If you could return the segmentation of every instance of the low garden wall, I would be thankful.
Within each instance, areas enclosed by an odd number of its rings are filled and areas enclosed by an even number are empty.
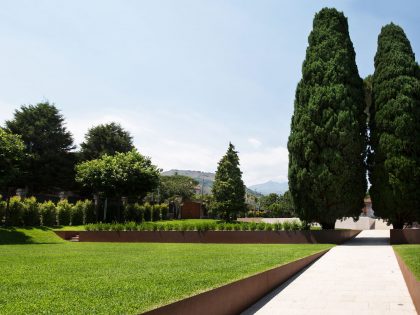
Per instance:
[[[178,314],[187,315],[210,315],[217,314],[224,315],[239,314],[256,302],[268,293],[283,283],[302,269],[326,253],[328,251],[324,251],[287,264],[258,274],[226,285],[182,300],[156,309],[143,314],[152,315]]]
[[[406,265],[399,255],[394,251],[396,257],[402,273],[408,289],[416,309],[418,314],[420,314],[420,281],[418,281],[414,275]]]
[[[149,242],[172,243],[212,243],[251,244],[255,243],[268,244],[314,244],[319,243],[340,244],[351,239],[361,232],[358,230],[316,230],[312,231],[301,230],[297,231],[76,231],[56,231],[57,235],[64,239],[69,239],[75,235],[79,235],[79,241],[84,242]]]
[[[420,244],[420,229],[391,229],[390,232],[390,243],[394,245],[395,244]]]

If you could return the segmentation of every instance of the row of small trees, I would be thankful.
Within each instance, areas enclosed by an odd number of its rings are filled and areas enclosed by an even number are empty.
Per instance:
[[[348,216],[356,217],[360,214],[367,189],[366,175],[368,170],[371,184],[370,193],[375,214],[388,220],[396,229],[420,219],[420,71],[409,42],[403,30],[392,23],[383,27],[378,38],[378,48],[375,58],[375,73],[363,82],[359,75],[355,59],[355,52],[349,34],[346,16],[334,9],[323,9],[315,16],[304,63],[302,69],[302,78],[297,86],[295,104],[288,144],[289,154],[289,185],[298,216],[306,222],[320,222],[324,228],[333,228],[335,219]]]
[[[97,206],[96,208],[91,200],[82,200],[72,203],[65,199],[55,203],[51,201],[38,202],[35,197],[23,198],[16,196],[7,201],[3,200],[0,195],[0,225],[13,226],[38,226],[83,225],[103,221],[103,214]],[[122,222],[127,221],[140,223],[141,222],[159,221],[167,218],[168,208],[168,204],[160,204],[152,205],[148,203],[142,204],[135,203],[123,205],[120,220]],[[115,221],[116,217],[110,221]]]

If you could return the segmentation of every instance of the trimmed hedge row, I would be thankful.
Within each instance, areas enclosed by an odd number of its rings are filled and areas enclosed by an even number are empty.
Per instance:
[[[37,202],[36,197],[22,198],[17,196],[10,198],[9,210],[6,216],[6,210],[7,206],[6,201],[3,201],[0,194],[0,225],[4,222],[5,225],[12,226],[45,226],[68,225],[83,225],[97,222],[94,203],[90,200],[78,201],[74,204],[70,203],[66,200],[60,200],[56,205],[53,201]],[[147,203],[143,205],[137,203],[124,206],[123,211],[123,221],[134,221],[138,223],[148,221],[157,221],[167,217],[168,209],[168,204],[152,205]]]
[[[56,204],[51,201],[46,201],[42,203],[37,202],[36,197],[22,198],[17,196],[10,198],[9,211],[6,216],[6,210],[7,206],[6,201],[1,200],[1,195],[0,198],[0,224],[3,220],[6,226],[44,226],[67,225],[81,225],[96,222],[95,209],[91,200],[78,201],[74,204],[69,203],[67,200],[61,200]]]
[[[195,223],[189,222],[174,223],[166,222],[144,222],[139,224],[132,221],[133,222],[119,223],[104,223],[88,224],[84,226],[87,231],[269,231],[292,230],[300,230],[304,227],[297,221],[271,224],[269,223],[241,222],[230,223],[220,222],[209,223],[207,222],[199,222]]]

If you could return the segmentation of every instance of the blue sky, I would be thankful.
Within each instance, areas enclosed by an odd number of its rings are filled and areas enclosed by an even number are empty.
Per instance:
[[[81,143],[88,128],[94,125],[111,121],[118,121],[133,134],[135,144],[140,152],[151,157],[153,162],[165,170],[173,168],[214,171],[230,140],[239,152],[244,180],[249,185],[271,180],[287,181],[287,144],[296,85],[300,78],[302,65],[314,14],[324,7],[336,7],[348,17],[350,34],[355,47],[360,75],[364,77],[373,72],[373,59],[378,35],[382,26],[392,21],[404,28],[416,54],[420,54],[419,20],[420,4],[419,0],[393,1],[274,1],[262,0],[214,1],[153,0],[145,1],[40,1],[2,0],[0,6],[0,123],[12,117],[14,109],[23,104],[33,104],[45,100],[55,103],[64,116],[77,144]]]

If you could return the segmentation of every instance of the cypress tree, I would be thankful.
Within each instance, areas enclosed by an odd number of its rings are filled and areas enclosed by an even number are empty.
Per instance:
[[[391,23],[383,27],[378,38],[378,46],[375,58],[375,71],[373,76],[371,117],[370,126],[372,152],[370,158],[370,166],[369,177],[372,185],[370,190],[372,205],[376,215],[388,220],[396,228],[401,228],[405,225],[420,219],[419,211],[420,185],[420,84],[418,67],[410,43],[401,27]]]
[[[229,142],[229,147],[226,153],[219,162],[215,176],[215,180],[212,188],[212,192],[215,200],[214,207],[219,214],[227,221],[232,221],[230,220],[235,219],[238,213],[245,210],[245,186],[242,180],[242,173],[239,167],[239,158],[234,146]]]
[[[334,228],[335,220],[347,216],[358,217],[363,207],[363,201],[366,191],[366,174],[364,162],[366,154],[366,121],[363,82],[358,73],[353,45],[349,36],[347,18],[335,9],[325,8],[316,14],[313,23],[313,29],[309,36],[309,43],[302,69],[302,78],[297,87],[290,134],[288,143],[289,155],[289,187],[298,216],[307,223],[318,222],[325,228]]]

